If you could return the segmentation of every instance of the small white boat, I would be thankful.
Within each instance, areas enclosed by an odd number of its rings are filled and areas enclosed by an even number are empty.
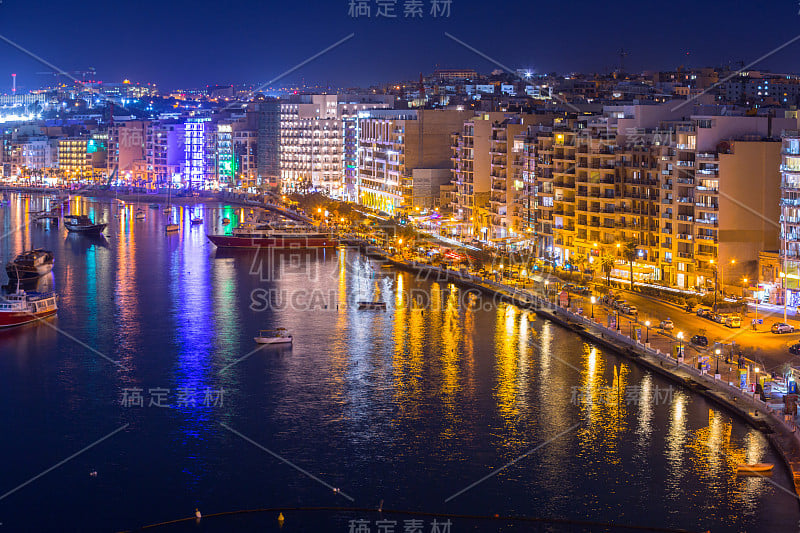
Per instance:
[[[258,336],[254,337],[254,341],[259,344],[291,344],[293,341],[293,337],[287,334],[285,328],[278,328],[274,330],[261,330]]]
[[[168,233],[175,232],[180,230],[180,225],[178,224],[170,223],[165,225],[165,232]]]
[[[203,222],[203,218],[199,216],[195,216],[191,218],[191,224],[193,225],[202,224]]]
[[[742,473],[754,473],[771,472],[774,466],[773,464],[769,463],[755,463],[751,464],[741,464],[737,465],[737,472]]]

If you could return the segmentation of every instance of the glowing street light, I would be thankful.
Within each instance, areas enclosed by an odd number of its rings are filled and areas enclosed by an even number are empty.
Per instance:
[[[649,331],[651,323],[648,319],[646,322],[645,320],[645,325],[647,329],[646,338],[646,343],[649,344]]]
[[[721,352],[719,348],[717,348],[716,350],[715,348],[716,362],[715,379],[720,379],[719,366],[719,357]]]
[[[684,335],[682,331],[681,331],[677,333],[677,337],[679,341],[678,360],[680,363],[681,361],[679,360],[683,359],[683,346],[682,342]]]
[[[596,300],[595,296],[591,296],[590,300],[591,304],[591,318],[594,319],[594,306],[596,302]]]

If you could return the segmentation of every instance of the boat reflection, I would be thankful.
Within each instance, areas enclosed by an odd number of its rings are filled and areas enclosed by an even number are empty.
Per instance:
[[[70,244],[72,251],[78,253],[86,252],[93,247],[109,248],[109,243],[105,236],[101,234],[92,235],[90,234],[68,233],[65,241]]]

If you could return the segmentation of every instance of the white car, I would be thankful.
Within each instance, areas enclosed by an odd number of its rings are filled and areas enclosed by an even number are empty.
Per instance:
[[[785,323],[779,322],[772,325],[771,330],[772,333],[779,334],[786,333],[790,333],[794,331],[794,326]]]
[[[670,330],[674,329],[674,324],[672,320],[668,318],[666,319],[661,321],[659,325],[659,328],[666,330]]]

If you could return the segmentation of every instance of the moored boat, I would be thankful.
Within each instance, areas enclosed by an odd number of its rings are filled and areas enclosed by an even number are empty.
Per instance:
[[[23,291],[18,288],[16,292],[0,298],[0,328],[12,327],[36,321],[57,314],[57,299],[55,293],[40,293]]]
[[[157,209],[159,208],[159,204],[155,203],[148,204],[151,209]]]
[[[774,465],[770,463],[754,463],[750,464],[737,464],[737,472],[742,473],[760,473],[769,472],[773,469]]]
[[[64,226],[71,232],[93,234],[99,234],[106,228],[107,224],[103,223],[95,224],[88,216],[82,215],[71,215],[64,217]]]
[[[245,225],[238,227],[232,231],[231,235],[207,235],[208,239],[219,248],[260,248],[264,247],[281,248],[326,248],[338,246],[338,240],[332,234],[309,227],[302,226],[276,227],[269,224],[261,224],[259,225]]]
[[[6,265],[6,269],[9,279],[29,280],[36,279],[51,272],[53,267],[54,259],[52,252],[44,249],[33,249],[20,254]]]
[[[176,232],[180,230],[180,226],[179,224],[171,223],[167,223],[165,227],[165,232],[168,233]]]
[[[202,224],[203,222],[203,218],[198,216],[195,216],[191,218],[191,224],[194,225]]]
[[[274,330],[261,330],[258,335],[259,336],[254,337],[254,341],[259,344],[288,344],[293,342],[293,337],[287,333],[285,328],[278,328]]]
[[[137,209],[135,216],[135,219],[138,220],[142,220],[146,218],[146,216],[144,210],[140,208],[141,209]]]
[[[359,310],[386,310],[387,307],[385,302],[381,301],[361,301],[356,303]]]

